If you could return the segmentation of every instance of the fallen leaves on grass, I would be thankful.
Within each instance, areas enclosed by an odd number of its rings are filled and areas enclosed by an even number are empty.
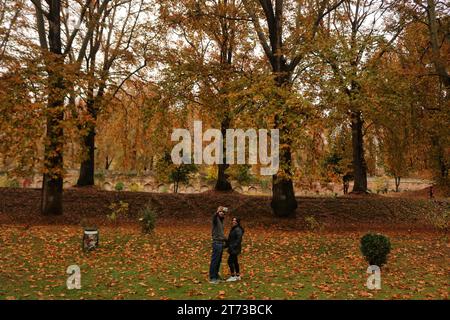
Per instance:
[[[360,233],[320,233],[285,231],[273,229],[246,229],[243,254],[239,257],[243,280],[211,286],[208,282],[208,270],[211,246],[209,238],[210,232],[209,227],[177,226],[157,228],[155,234],[150,237],[143,236],[137,228],[100,228],[100,247],[94,251],[86,253],[81,250],[81,227],[51,225],[47,226],[33,226],[25,230],[9,226],[0,226],[0,255],[2,288],[0,299],[199,299],[326,299],[331,298],[374,299],[448,299],[447,283],[448,267],[446,260],[449,245],[431,234],[390,233],[391,240],[395,245],[389,258],[387,267],[382,269],[382,290],[372,291],[365,288],[367,264],[359,253]],[[67,290],[66,285],[66,267],[73,264],[80,265],[82,290]],[[222,276],[227,276],[226,253],[221,270]]]

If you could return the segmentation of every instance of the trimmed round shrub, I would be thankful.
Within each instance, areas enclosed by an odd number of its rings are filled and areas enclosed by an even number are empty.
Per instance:
[[[368,233],[361,238],[361,245],[360,249],[367,262],[371,265],[375,265],[379,267],[387,263],[387,257],[391,249],[391,244],[388,238],[382,234],[378,234]]]
[[[139,192],[141,189],[140,185],[136,183],[132,183],[129,188],[130,191],[133,192]]]
[[[117,191],[121,191],[124,190],[124,183],[122,182],[118,182],[115,186],[115,190]]]

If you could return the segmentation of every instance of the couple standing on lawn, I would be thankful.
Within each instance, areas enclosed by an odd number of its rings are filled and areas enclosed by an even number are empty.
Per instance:
[[[210,283],[216,284],[221,280],[219,276],[219,271],[221,263],[223,251],[224,248],[228,248],[229,257],[228,260],[231,276],[226,280],[227,282],[241,280],[238,260],[238,256],[241,251],[241,244],[244,231],[240,224],[240,219],[235,217],[232,218],[232,226],[227,239],[224,234],[224,220],[225,216],[228,211],[228,208],[220,206],[214,215],[212,221],[212,253],[209,273]]]

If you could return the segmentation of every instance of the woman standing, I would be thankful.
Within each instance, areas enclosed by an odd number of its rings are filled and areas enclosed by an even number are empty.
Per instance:
[[[229,234],[227,243],[229,256],[228,260],[228,264],[230,269],[231,276],[227,280],[228,282],[233,281],[241,280],[238,260],[238,256],[241,252],[241,248],[242,238],[245,230],[241,227],[239,218],[233,217],[232,222],[232,227]]]

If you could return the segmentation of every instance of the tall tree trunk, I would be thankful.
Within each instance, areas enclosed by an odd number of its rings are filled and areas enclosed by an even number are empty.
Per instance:
[[[57,91],[62,90],[62,78],[58,77],[55,83],[51,83],[51,91],[55,93],[50,93],[48,97],[47,118],[47,129],[46,136],[47,142],[45,146],[44,164],[46,171],[43,176],[42,194],[41,201],[41,213],[45,215],[59,215],[63,213],[62,203],[63,183],[63,149],[64,145],[63,138],[63,130],[61,124],[64,118],[63,105],[63,100]]]
[[[286,129],[283,123],[284,119],[282,119],[277,115],[275,118],[275,128],[280,130],[280,162],[279,160],[280,169],[278,173],[272,176],[272,193],[271,208],[276,216],[285,217],[294,216],[297,208],[297,203],[294,190],[292,178],[292,160],[290,135],[289,130]]]
[[[113,160],[113,158],[110,159],[108,155],[106,155],[105,162],[105,170],[109,170],[111,164]]]
[[[435,160],[438,174],[436,174],[436,179],[438,184],[443,185],[450,185],[448,173],[449,173],[449,165],[445,155],[445,151],[440,140],[440,137],[435,134],[433,134],[431,138],[431,144],[433,148],[433,157]]]
[[[280,173],[273,175],[272,180],[272,195],[271,206],[273,211],[275,215],[282,217],[287,217],[295,215],[295,211],[297,207],[297,203],[293,186],[293,182],[291,177],[286,175],[290,175],[290,170],[288,168],[289,172]],[[287,146],[281,147],[280,154],[280,166],[290,168],[291,162],[291,149],[289,145],[285,145]],[[280,133],[280,137],[284,134]]]
[[[445,63],[445,58],[441,57],[440,48],[440,42],[438,38],[439,29],[438,26],[439,23],[436,14],[436,0],[427,0],[427,7],[426,12],[428,20],[428,25],[429,31],[430,41],[432,52],[432,61],[434,65],[436,71],[441,81],[448,91],[450,88],[450,75],[447,71],[447,67]]]
[[[360,111],[352,111],[351,116],[352,145],[353,153],[353,163],[352,161],[353,169],[354,183],[352,192],[357,193],[367,193],[367,167],[364,156],[363,137],[362,129],[363,127],[363,121],[362,116]]]
[[[81,162],[80,169],[79,177],[77,181],[77,186],[90,186],[94,185],[95,159],[95,135],[96,135],[94,126],[89,126],[88,133],[83,139],[83,147],[88,156]]]
[[[396,176],[394,177],[395,181],[396,192],[399,192],[399,188],[401,180],[401,177],[400,176]]]
[[[272,176],[272,195],[271,206],[275,216],[286,217],[294,216],[297,208],[297,201],[295,197],[292,176],[292,160],[290,132],[286,125],[284,117],[286,113],[284,109],[275,116],[275,129],[279,129],[280,138],[279,163],[280,169],[278,173]],[[273,68],[273,72],[276,77],[275,78],[276,86],[280,88],[290,86],[291,73],[287,71],[287,68],[285,64],[281,59],[277,59],[277,64]],[[283,96],[279,96],[276,98],[282,101],[282,108],[285,108],[285,102]]]
[[[63,212],[62,204],[63,184],[63,178],[59,176],[55,177],[49,174],[44,174],[43,179],[42,193],[41,202],[41,213],[44,215],[61,215]]]
[[[45,172],[43,176],[42,194],[41,201],[41,213],[45,215],[58,215],[63,213],[62,203],[63,189],[63,147],[64,147],[62,122],[64,119],[64,82],[63,76],[64,60],[61,50],[62,46],[61,42],[60,17],[61,1],[54,0],[49,3],[49,45],[51,54],[50,60],[47,64],[48,80],[48,98],[46,114],[47,120],[46,141],[44,155],[44,162]]]
[[[101,86],[98,92],[96,97],[94,99],[94,91],[93,86],[90,90],[89,97],[87,103],[87,110],[91,118],[86,125],[87,125],[87,134],[83,138],[83,147],[85,154],[86,158],[81,162],[80,169],[79,177],[77,182],[77,186],[93,186],[95,183],[94,174],[95,176],[95,147],[96,125],[98,109],[98,105],[102,100],[105,87]]]
[[[216,183],[215,188],[216,191],[228,191],[232,190],[232,186],[228,180],[228,175],[226,171],[230,165],[226,163],[226,147],[224,143],[223,148],[223,162],[222,164],[218,164],[218,174]],[[222,136],[225,137],[226,135],[226,129],[228,129],[230,124],[230,120],[228,116],[226,115],[222,121],[221,124],[221,128]]]
[[[232,65],[235,35],[235,21],[227,19],[228,11],[228,7],[230,4],[232,10],[235,6],[234,0],[230,3],[226,0],[221,3],[219,1],[219,12],[223,11],[220,21],[221,31],[223,36],[221,41],[219,41],[220,45],[220,62],[222,69],[230,71]],[[223,147],[222,163],[218,165],[218,172],[216,184],[214,189],[217,191],[231,191],[232,189],[231,183],[228,180],[228,175],[226,172],[230,165],[226,163],[226,145],[224,142]],[[225,111],[221,123],[221,132],[223,137],[227,136],[225,131],[229,128],[231,119],[229,113]],[[224,81],[221,85],[220,93],[225,95],[227,90],[226,85],[229,78],[225,77]],[[228,111],[231,108],[229,98],[224,98],[223,105],[227,107]]]
[[[77,186],[90,186],[94,185],[95,159],[95,124],[97,116],[96,107],[94,96],[94,90],[92,86],[89,90],[89,97],[87,101],[87,110],[89,114],[91,119],[86,123],[87,133],[83,138],[82,143],[83,141],[82,149],[83,147],[84,157],[81,163],[79,177],[77,182]]]
[[[426,11],[428,23],[430,43],[432,51],[432,61],[437,74],[442,84],[447,92],[444,103],[448,103],[450,99],[450,74],[448,71],[448,63],[446,63],[445,54],[442,58],[440,50],[441,42],[439,39],[439,23],[436,12],[436,0],[427,0],[427,6]],[[440,142],[441,137],[440,137],[433,133],[431,138],[437,162],[439,173],[438,179],[438,184],[445,185],[449,185],[450,183],[448,175],[449,171],[449,163],[445,156],[445,147]]]

